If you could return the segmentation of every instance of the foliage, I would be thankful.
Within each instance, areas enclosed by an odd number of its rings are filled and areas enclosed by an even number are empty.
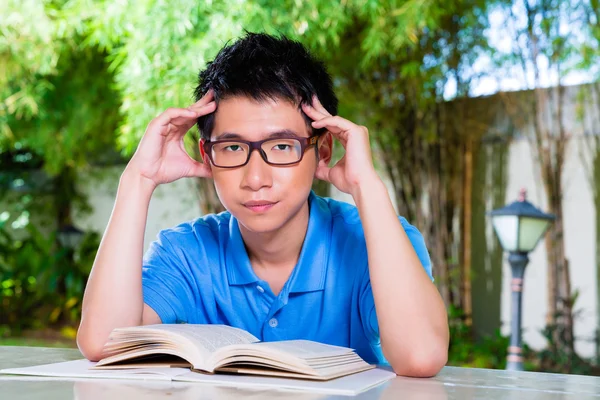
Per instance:
[[[466,315],[461,309],[450,307],[449,312],[450,334],[450,343],[448,361],[447,365],[454,366],[478,368],[505,369],[506,365],[507,350],[510,340],[510,336],[503,336],[498,329],[493,336],[486,335],[478,339],[474,339],[472,327],[465,323]],[[563,373],[585,375],[600,375],[600,368],[589,360],[579,357],[576,353],[562,351],[560,347],[551,343],[557,335],[556,330],[563,330],[557,333],[559,337],[566,335],[563,326],[547,326],[542,333],[549,342],[549,346],[539,351],[534,350],[523,342],[524,370],[529,371]],[[560,340],[567,340],[563,336]]]
[[[580,63],[578,67],[591,73],[595,81],[600,80],[600,51],[597,50],[600,49],[600,1],[596,0],[583,1],[579,4],[578,11],[583,13],[584,18],[587,23],[583,26],[584,32],[587,31],[588,35],[586,35],[587,40],[580,45],[579,49]]]
[[[63,326],[65,334],[73,336],[73,326],[79,321],[81,297],[99,240],[97,233],[88,232],[76,255],[76,262],[71,262],[71,254],[57,245],[56,229],[70,222],[73,205],[81,212],[89,211],[86,199],[76,188],[74,171],[93,163],[105,163],[114,161],[115,132],[119,119],[120,96],[114,87],[114,76],[108,69],[107,54],[95,47],[84,44],[85,38],[58,16],[65,1],[9,1],[0,3],[0,66],[0,197],[4,200],[0,228],[0,275],[2,314],[0,318],[1,334],[15,334],[25,329]]]
[[[562,373],[567,373],[585,375],[598,374],[598,368],[593,366],[590,361],[582,358],[572,351],[565,351],[565,347],[555,343],[556,339],[562,343],[568,343],[570,333],[565,328],[563,324],[556,324],[554,325],[547,325],[543,331],[544,336],[548,342],[548,346],[544,349],[537,353],[529,351],[525,353],[525,357],[529,359],[529,362],[532,368],[547,372]]]
[[[16,346],[39,347],[64,348],[76,348],[76,344],[74,340],[66,340],[63,338],[52,339],[41,337],[36,337],[32,338],[26,337],[9,337],[3,338],[0,333],[0,346]]]
[[[0,57],[3,61],[0,73],[0,154],[26,148],[43,159],[43,168],[51,175],[57,175],[66,167],[76,168],[95,161],[101,161],[104,154],[114,147],[114,134],[118,121],[119,94],[113,89],[114,78],[107,68],[106,55],[94,47],[82,45],[84,38],[75,31],[65,31],[64,23],[56,15],[58,4],[54,2],[28,1],[30,8],[18,1],[11,0],[0,5],[0,14],[7,17],[0,20]]]
[[[116,88],[122,99],[121,110],[124,120],[120,127],[119,142],[128,154],[133,151],[149,120],[166,107],[186,105],[190,102],[195,76],[226,42],[241,35],[244,30],[282,33],[302,41],[326,60],[333,58],[332,49],[341,44],[342,37],[356,31],[357,23],[362,27],[358,57],[346,58],[344,64],[366,72],[387,54],[400,54],[419,45],[419,38],[449,16],[461,11],[471,2],[425,1],[395,1],[381,2],[373,0],[337,2],[321,1],[302,2],[242,1],[238,2],[181,0],[176,4],[143,0],[124,2],[80,0],[62,1],[46,1],[26,9],[17,0],[11,0],[4,5],[3,14],[9,16],[0,27],[4,54],[10,58],[9,68],[19,74],[27,88],[42,81],[34,71],[44,71],[48,74],[58,74],[60,53],[65,49],[82,51],[91,48],[105,53],[110,63],[109,71],[115,73]],[[20,87],[8,89],[11,95],[25,96],[28,100],[5,109],[9,115],[36,115],[43,109],[39,106],[40,94]],[[24,60],[39,48],[42,58],[36,60],[36,69],[26,67]],[[43,36],[33,28],[39,21],[43,22]],[[405,65],[404,71],[415,70],[416,63]],[[51,91],[53,86],[48,82],[41,92]],[[17,41],[16,32],[26,32],[25,36]]]
[[[572,333],[568,327],[561,323],[547,324],[541,332],[547,341],[548,345],[540,351],[535,351],[526,348],[524,354],[526,361],[526,365],[532,370],[548,372],[587,375],[600,375],[600,365],[592,363],[592,360],[580,357],[577,353],[568,348],[565,344],[571,340]],[[574,309],[579,293],[575,291],[570,302]],[[575,319],[581,316],[581,310],[572,314]],[[560,321],[561,319],[558,314],[553,320]],[[560,312],[564,313],[566,311],[562,310]]]
[[[447,365],[466,367],[483,368],[504,369],[506,365],[507,348],[509,342],[509,338],[501,335],[498,329],[494,336],[484,336],[478,339],[474,339],[472,329],[473,328],[465,323],[466,317],[465,312],[452,306],[449,309],[450,339],[450,345]]]
[[[58,327],[67,325],[74,326],[78,323],[81,313],[80,305],[85,285],[99,241],[99,233],[91,232],[86,234],[75,255],[75,261],[71,261],[69,252],[65,249],[57,248],[55,234],[48,235],[44,234],[32,224],[27,223],[16,230],[7,229],[8,221],[16,221],[4,211],[0,224],[0,275],[1,307],[3,311],[0,317],[0,336],[16,335],[26,329],[40,329],[50,326]],[[64,331],[73,335],[73,328]]]

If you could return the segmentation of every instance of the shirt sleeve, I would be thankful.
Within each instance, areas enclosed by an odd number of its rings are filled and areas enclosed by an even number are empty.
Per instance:
[[[151,243],[148,250],[144,256],[142,274],[142,285],[144,302],[156,312],[164,324],[173,323],[187,322],[188,318],[187,312],[189,303],[193,297],[187,282],[185,269],[186,265],[177,254],[177,250],[168,239],[164,230],[158,234],[157,240]]]
[[[365,268],[360,284],[359,308],[366,337],[368,338],[372,346],[378,346],[380,342],[378,322],[375,307],[374,299],[371,286],[368,265],[365,261]],[[406,218],[398,217],[425,271],[433,282],[432,268],[429,254],[423,237],[419,230],[407,222]]]

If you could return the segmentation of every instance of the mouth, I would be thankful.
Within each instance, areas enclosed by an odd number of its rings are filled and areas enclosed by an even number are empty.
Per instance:
[[[274,202],[263,200],[260,200],[256,201],[250,201],[242,204],[246,207],[246,208],[254,212],[259,213],[265,212],[272,208],[272,207],[278,203],[279,202]]]

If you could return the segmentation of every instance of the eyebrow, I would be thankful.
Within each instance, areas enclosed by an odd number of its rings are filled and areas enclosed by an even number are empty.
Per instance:
[[[271,133],[263,139],[280,138],[303,138],[294,131],[289,129],[282,129],[284,130],[279,130]],[[240,140],[245,140],[240,134],[229,132],[225,132],[220,134],[215,137],[213,141],[227,140],[231,139]]]

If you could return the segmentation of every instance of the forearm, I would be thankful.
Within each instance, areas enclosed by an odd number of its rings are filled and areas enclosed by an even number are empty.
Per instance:
[[[86,357],[92,359],[97,357],[113,328],[138,325],[142,323],[143,307],[142,285],[141,280],[144,234],[149,204],[153,189],[137,175],[126,170],[121,177],[113,211],[106,230],[101,241],[86,288],[82,308],[82,318],[77,337],[80,349]]]
[[[376,178],[358,188],[353,196],[358,208],[364,230],[367,248],[370,278],[376,309],[383,353],[398,375],[421,376],[432,376],[446,363],[449,336],[446,310],[440,295],[424,269],[409,239],[397,217],[386,189],[380,179]]]

